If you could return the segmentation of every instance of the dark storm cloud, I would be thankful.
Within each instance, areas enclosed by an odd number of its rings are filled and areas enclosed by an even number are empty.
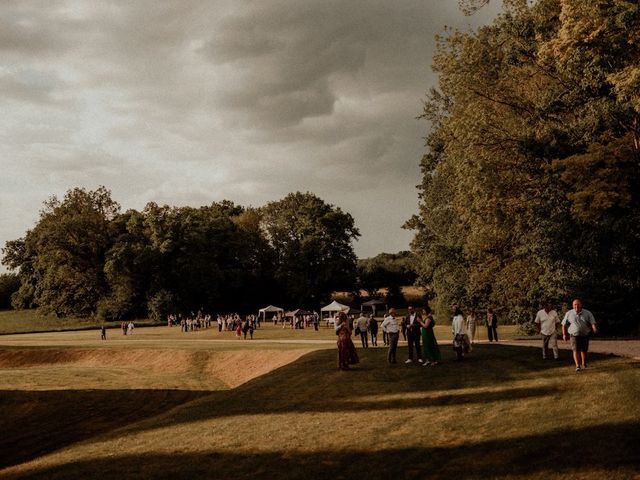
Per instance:
[[[484,10],[480,16],[462,17],[455,0],[407,1],[218,0],[126,1],[87,2],[82,0],[28,1],[0,3],[0,161],[4,170],[0,188],[3,211],[16,212],[0,224],[0,243],[21,236],[32,224],[43,199],[75,186],[94,188],[104,183],[124,207],[142,208],[147,201],[185,205],[205,204],[225,198],[244,204],[260,205],[296,190],[311,191],[353,213],[363,235],[356,249],[361,256],[407,248],[410,235],[399,227],[417,208],[418,165],[427,126],[416,121],[424,94],[436,81],[429,67],[436,35],[447,25],[457,27],[486,22],[495,11]]]
[[[241,111],[264,127],[280,128],[298,124],[306,118],[332,114],[337,100],[344,96],[367,99],[388,91],[410,91],[419,96],[428,75],[433,36],[446,16],[446,12],[437,12],[440,18],[434,17],[432,7],[426,2],[324,2],[300,1],[296,2],[260,2],[252,8],[225,18],[203,47],[202,52],[213,64],[235,66],[222,88],[221,104],[228,108]],[[456,8],[451,2],[441,2],[449,13]]]

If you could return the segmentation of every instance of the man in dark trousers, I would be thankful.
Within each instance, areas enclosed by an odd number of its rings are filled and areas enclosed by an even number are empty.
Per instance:
[[[421,326],[420,327],[421,318],[420,314],[416,312],[413,306],[408,306],[408,314],[405,318],[405,322],[407,327],[407,333],[408,351],[409,359],[404,363],[412,363],[414,355],[414,347],[416,352],[418,361],[419,363],[423,363],[422,354],[420,343],[421,334],[420,330]]]
[[[498,333],[497,331],[498,321],[497,317],[492,308],[487,308],[487,316],[485,324],[487,328],[489,343],[494,341],[498,342]]]

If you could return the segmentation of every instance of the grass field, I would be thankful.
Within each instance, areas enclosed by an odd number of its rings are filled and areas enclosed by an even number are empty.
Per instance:
[[[228,332],[207,331],[186,333],[164,327],[144,328],[127,337],[111,329],[106,342],[100,341],[97,330],[0,336],[0,478],[278,478],[293,479],[332,478],[539,479],[546,478],[617,479],[638,478],[640,429],[640,363],[622,357],[594,355],[589,369],[576,375],[570,365],[569,352],[561,351],[561,360],[542,362],[537,349],[481,343],[463,363],[454,362],[446,326],[437,326],[445,362],[435,369],[403,364],[390,367],[385,362],[386,348],[358,349],[362,362],[347,373],[336,370],[335,336],[331,329],[291,331],[267,325],[250,341],[237,340]],[[399,359],[407,354],[402,341]],[[500,331],[509,337],[507,326]]]
[[[103,322],[97,319],[90,318],[84,319],[70,317],[66,318],[57,318],[54,316],[46,316],[38,314],[36,310],[0,310],[0,334],[19,333],[26,333],[52,331],[63,331],[87,329],[95,329],[104,324],[110,327],[116,327],[121,322]],[[138,326],[149,325],[155,324],[149,319],[135,321]]]

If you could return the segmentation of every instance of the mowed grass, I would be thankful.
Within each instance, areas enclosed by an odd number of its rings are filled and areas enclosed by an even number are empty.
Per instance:
[[[108,326],[113,327],[120,324],[120,322],[102,322],[101,320],[93,318],[84,318],[64,317],[58,318],[52,315],[41,315],[35,310],[0,310],[0,334],[25,333],[55,331],[63,331],[89,329],[95,329],[100,327],[103,323]],[[152,325],[155,323],[148,319],[144,319],[135,321],[140,325]]]
[[[438,326],[445,362],[435,369],[403,364],[387,366],[385,348],[358,349],[362,362],[347,373],[336,370],[335,336],[330,329],[293,331],[270,327],[257,331],[254,341],[236,340],[231,333],[212,331],[185,333],[163,327],[142,329],[125,339],[110,330],[108,342],[99,342],[94,331],[6,336],[0,338],[0,452],[1,478],[305,478],[424,478],[449,479],[636,478],[640,461],[639,363],[622,357],[594,355],[588,370],[575,374],[567,351],[561,351],[561,361],[542,361],[536,348],[481,343],[461,364],[454,360],[446,326]],[[402,342],[398,360],[406,359],[406,348]]]
[[[28,343],[46,342],[50,341],[77,342],[99,338],[99,332],[87,337],[83,331],[91,331],[98,332],[103,323],[107,327],[109,339],[118,338],[122,333],[119,328],[121,322],[104,322],[92,318],[82,319],[70,317],[62,318],[39,315],[36,310],[5,310],[0,312],[0,335],[7,335],[27,333],[68,332],[75,332],[62,337],[56,335],[48,336],[31,336]],[[272,321],[268,320],[262,323],[263,328],[255,330],[255,339],[293,340],[300,339],[314,340],[319,339],[335,339],[335,334],[333,328],[327,324],[326,319],[320,322],[319,330],[315,331],[312,327],[292,330],[289,325],[280,323],[274,326]],[[205,329],[195,332],[182,333],[179,326],[175,326],[162,333],[162,338],[166,339],[168,333],[182,340],[200,338],[208,339],[212,338],[232,340],[237,339],[232,332],[223,332],[217,337],[211,337],[218,334],[217,325],[214,320],[210,329]],[[510,340],[517,337],[515,325],[501,325],[498,330],[501,339]],[[137,333],[146,330],[146,327],[158,325],[149,319],[134,320],[134,324],[138,327]],[[436,335],[440,338],[450,338],[450,325],[436,325]],[[482,340],[488,339],[486,329],[480,326],[477,330],[477,339]],[[399,310],[399,315],[406,314],[406,309]],[[377,316],[379,324],[383,321],[383,316]],[[382,338],[381,330],[378,337]],[[194,335],[189,337],[183,335]]]

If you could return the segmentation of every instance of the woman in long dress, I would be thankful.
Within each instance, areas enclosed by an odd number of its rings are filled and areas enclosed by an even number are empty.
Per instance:
[[[335,330],[338,337],[337,343],[338,351],[338,368],[342,370],[349,370],[349,365],[358,363],[359,361],[355,346],[351,339],[351,332],[346,314],[344,312],[340,312],[335,321]]]
[[[475,309],[472,308],[469,314],[466,319],[466,327],[468,336],[471,344],[475,344],[476,327],[477,323],[477,318],[476,314]]]
[[[431,309],[428,305],[424,309],[424,315],[419,322],[421,326],[421,332],[423,348],[423,356],[426,360],[423,366],[433,366],[438,365],[441,360],[441,355],[434,332],[435,321],[434,321]]]

